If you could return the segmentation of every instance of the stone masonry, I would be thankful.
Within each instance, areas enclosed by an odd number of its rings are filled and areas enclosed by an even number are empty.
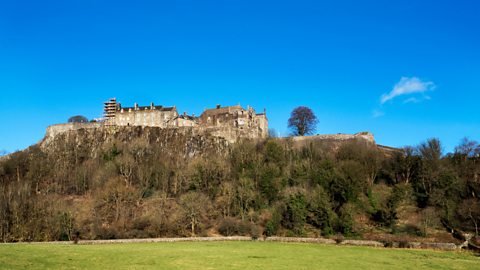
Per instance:
[[[99,119],[93,123],[73,123],[54,125],[47,128],[47,139],[61,133],[71,130],[75,130],[83,128],[97,128],[103,126],[136,126],[166,128],[192,128],[198,133],[208,133],[214,136],[225,138],[228,142],[235,142],[239,138],[266,138],[268,135],[268,121],[265,110],[261,113],[257,113],[253,108],[249,106],[245,109],[239,105],[223,107],[218,104],[215,108],[207,109],[197,118],[195,115],[179,114],[177,110],[176,106],[167,107],[161,106],[157,106],[152,103],[148,106],[139,106],[136,102],[133,107],[123,107],[113,98],[104,103],[104,117]]]

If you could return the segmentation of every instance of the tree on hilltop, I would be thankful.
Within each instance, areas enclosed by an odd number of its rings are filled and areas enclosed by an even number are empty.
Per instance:
[[[314,133],[316,129],[316,125],[318,122],[317,118],[314,113],[310,108],[303,106],[299,106],[292,111],[290,117],[288,121],[288,128],[292,129],[292,134],[296,136],[301,136],[308,135]]]
[[[77,116],[73,116],[68,119],[68,123],[88,123],[88,119],[84,116],[80,115],[75,115]]]

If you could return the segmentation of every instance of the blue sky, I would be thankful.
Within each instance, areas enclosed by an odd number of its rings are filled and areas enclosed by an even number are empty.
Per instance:
[[[394,146],[415,145],[431,136],[440,138],[447,153],[464,137],[480,141],[480,15],[480,3],[476,1],[218,1],[92,1],[85,0],[57,1],[0,1],[0,148],[11,152],[34,144],[42,138],[48,125],[65,122],[69,116],[80,114],[92,118],[101,116],[103,101],[115,96],[124,105],[156,103],[167,106],[176,105],[179,111],[198,114],[216,104],[253,106],[259,110],[266,108],[270,126],[283,135],[289,134],[286,125],[291,110],[298,105],[310,106],[319,117],[318,133],[352,133],[371,130],[379,144]]]

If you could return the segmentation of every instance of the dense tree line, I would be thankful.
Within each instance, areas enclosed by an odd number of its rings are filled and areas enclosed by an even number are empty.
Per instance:
[[[0,237],[2,241],[26,241],[71,240],[78,236],[85,239],[95,239],[205,235],[251,235],[255,237],[276,235],[299,236],[361,236],[373,232],[425,236],[448,227],[478,234],[480,219],[480,147],[476,142],[465,140],[450,154],[444,155],[439,140],[431,139],[415,147],[408,147],[394,151],[386,151],[364,141],[350,141],[335,147],[328,143],[313,140],[301,146],[288,139],[269,139],[261,141],[242,141],[230,146],[227,151],[217,152],[213,151],[191,156],[168,150],[166,146],[153,143],[139,137],[131,142],[112,141],[95,150],[66,139],[61,150],[46,153],[37,146],[12,154],[0,164]],[[401,213],[417,218],[406,222]]]

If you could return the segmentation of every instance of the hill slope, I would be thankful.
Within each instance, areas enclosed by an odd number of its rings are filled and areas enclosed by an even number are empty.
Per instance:
[[[422,240],[454,241],[443,229],[444,225],[471,231],[475,230],[476,210],[466,207],[479,200],[471,192],[478,192],[478,188],[451,157],[433,159],[419,152],[411,153],[377,147],[372,141],[361,136],[344,137],[336,139],[322,137],[250,140],[241,140],[233,144],[221,138],[189,129],[164,129],[149,127],[100,127],[72,130],[48,135],[41,143],[21,152],[14,153],[0,163],[0,237],[2,241],[67,240],[77,237],[91,239],[201,235],[270,235],[329,236],[338,234],[384,240],[428,237]],[[473,173],[479,165],[466,157],[461,165],[473,164]]]

